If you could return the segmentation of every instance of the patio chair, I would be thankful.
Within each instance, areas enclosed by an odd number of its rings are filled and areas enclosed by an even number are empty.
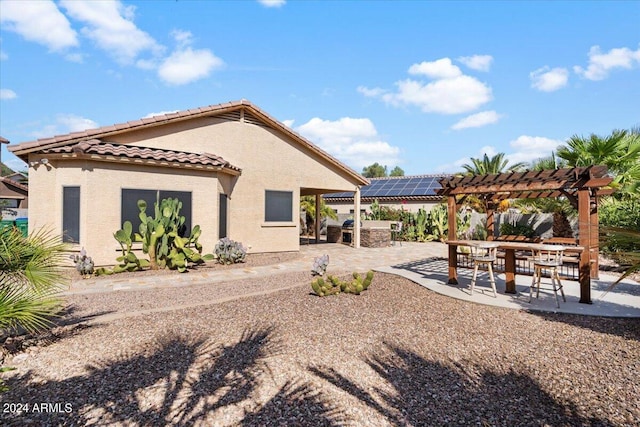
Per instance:
[[[486,265],[487,267],[494,298],[497,298],[495,279],[493,272],[493,264],[496,260],[497,256],[497,244],[486,242],[475,244],[470,246],[471,250],[471,256],[474,266],[474,270],[471,283],[470,292],[472,296],[476,282],[478,271],[480,265]]]
[[[532,260],[534,267],[534,272],[532,282],[530,289],[530,295],[529,302],[531,302],[534,288],[537,288],[536,298],[539,298],[541,280],[543,272],[548,271],[551,278],[551,282],[556,301],[557,307],[560,308],[558,296],[558,290],[560,291],[564,302],[566,302],[565,296],[558,272],[563,263],[563,255],[566,248],[560,245],[542,245],[533,250],[534,255]]]

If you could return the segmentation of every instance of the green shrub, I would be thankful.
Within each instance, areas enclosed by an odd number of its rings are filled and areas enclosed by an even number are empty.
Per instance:
[[[502,223],[499,230],[501,235],[507,235],[524,236],[528,238],[532,238],[536,236],[535,229],[534,231],[533,227],[527,224],[520,224]]]

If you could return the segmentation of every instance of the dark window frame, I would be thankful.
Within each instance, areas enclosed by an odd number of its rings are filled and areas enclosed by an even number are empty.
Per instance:
[[[133,232],[139,232],[139,226],[141,222],[139,218],[139,210],[137,206],[137,201],[143,198],[147,203],[146,215],[153,216],[154,204],[158,201],[168,198],[178,198],[183,204],[181,211],[181,215],[185,216],[185,222],[179,234],[184,237],[188,236],[191,232],[193,216],[193,197],[191,191],[183,191],[165,190],[149,189],[121,188],[121,207],[120,226],[127,220],[131,222],[133,227]],[[138,192],[139,196],[135,195]]]
[[[283,222],[289,223],[293,221],[293,191],[283,190],[265,190],[265,214],[264,218],[266,223]],[[276,198],[277,204],[269,204],[274,202],[273,196]],[[284,201],[288,206],[283,206],[280,204]]]
[[[64,243],[79,243],[80,239],[80,225],[81,193],[81,186],[62,186],[62,239]],[[77,194],[72,194],[70,193],[77,191]],[[75,200],[69,199],[73,197],[77,198]]]

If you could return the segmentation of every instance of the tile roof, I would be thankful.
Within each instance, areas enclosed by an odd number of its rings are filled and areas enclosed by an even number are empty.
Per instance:
[[[183,121],[201,117],[221,116],[227,113],[242,110],[248,111],[256,118],[267,126],[284,133],[311,151],[343,170],[360,185],[365,185],[369,183],[368,179],[364,177],[337,159],[285,125],[280,122],[247,100],[242,100],[164,114],[138,120],[70,133],[18,144],[10,145],[9,150],[26,162],[29,153],[38,152],[44,149],[56,147],[93,138],[106,138],[110,136],[145,128]]]
[[[22,190],[26,192],[28,192],[28,186],[21,184],[6,177],[0,177],[0,182],[4,183],[5,185],[9,185]]]
[[[204,153],[200,154],[181,151],[117,144],[106,142],[96,139],[86,140],[73,145],[68,145],[50,148],[42,150],[41,153],[46,154],[65,154],[86,155],[109,156],[120,158],[138,159],[154,161],[193,165],[210,166],[217,168],[222,168],[237,172],[241,172],[241,169],[232,165],[221,157],[210,153]]]
[[[8,140],[5,138],[1,136],[0,137],[0,143],[9,144],[9,140]]]

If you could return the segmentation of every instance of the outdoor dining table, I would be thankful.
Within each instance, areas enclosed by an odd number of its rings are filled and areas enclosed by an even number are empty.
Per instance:
[[[506,286],[505,293],[512,294],[516,294],[516,251],[533,251],[543,249],[544,244],[524,242],[508,241],[497,241],[495,240],[490,242],[497,244],[497,248],[505,251],[505,278]],[[583,303],[591,304],[590,291],[590,264],[587,257],[580,256],[585,249],[583,246],[565,246],[565,252],[574,253],[578,253],[579,264],[580,302]],[[457,246],[474,246],[482,241],[464,240],[450,240],[445,242],[449,245],[449,253],[448,284],[458,284],[457,275]]]

